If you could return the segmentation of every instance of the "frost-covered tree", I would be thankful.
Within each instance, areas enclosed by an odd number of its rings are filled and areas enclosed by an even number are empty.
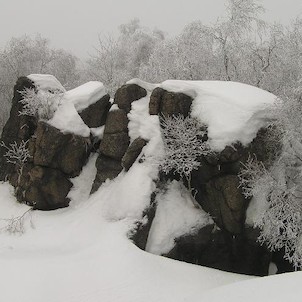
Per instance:
[[[28,160],[31,157],[30,154],[28,147],[27,148],[28,141],[24,141],[22,140],[18,145],[16,141],[12,143],[7,146],[2,140],[0,143],[0,147],[2,147],[6,149],[7,150],[3,157],[5,157],[7,162],[14,165],[16,168],[18,176],[18,184],[20,183],[21,175],[22,177],[23,169],[24,165]]]
[[[172,39],[166,40],[157,44],[148,61],[140,66],[139,76],[145,80],[153,82],[161,82],[167,79],[183,79],[192,80],[215,79],[217,60],[213,51],[213,38],[203,33],[203,25],[199,22],[194,22],[185,28],[182,34]]]
[[[157,43],[163,40],[164,36],[162,32],[158,30],[151,30],[140,25],[139,19],[134,19],[127,23],[120,26],[120,31],[118,37],[106,36],[99,36],[98,44],[95,48],[95,51],[88,62],[87,73],[87,78],[98,80],[104,83],[111,93],[112,95],[115,91],[115,90],[127,81],[132,78],[138,77],[139,68],[142,64],[147,62]]]
[[[265,24],[260,18],[263,8],[256,0],[228,0],[224,16],[218,19],[216,23],[210,26],[204,24],[199,21],[188,24],[180,35],[163,43],[159,43],[150,57],[149,61],[141,67],[140,74],[142,78],[156,82],[169,78],[176,79],[199,80],[234,80],[239,81],[242,76],[242,70],[251,69],[246,62],[251,56],[251,43],[257,43],[255,37],[261,34]]]
[[[17,38],[13,37],[2,50],[0,48],[0,96],[1,100],[0,123],[0,132],[9,115],[10,106],[13,93],[13,87],[18,77],[22,76],[26,76],[33,73],[47,73],[55,75],[65,88],[70,88],[76,87],[79,83],[79,72],[77,64],[78,60],[75,56],[64,50],[51,48],[48,40],[39,35],[33,38],[29,36],[25,35]]]
[[[301,140],[302,127],[301,116],[302,112],[301,93],[296,93],[289,96],[283,96],[284,102],[277,108],[276,113],[277,120],[274,126],[278,130],[276,138],[282,142],[282,149],[279,155],[271,167],[265,167],[263,163],[259,162],[255,159],[250,159],[244,166],[239,176],[241,181],[241,186],[246,197],[253,197],[259,211],[253,219],[255,226],[259,227],[261,232],[259,238],[260,242],[265,243],[272,250],[284,249],[285,253],[285,259],[289,260],[295,267],[302,268],[302,138]]]
[[[205,128],[196,118],[190,117],[185,117],[182,115],[175,115],[167,117],[162,117],[160,121],[161,127],[161,131],[164,149],[163,156],[157,159],[161,171],[167,174],[172,173],[176,174],[185,179],[190,193],[192,193],[191,182],[191,173],[200,166],[200,157],[211,152],[210,147],[206,139],[206,132]]]
[[[48,120],[52,118],[60,103],[63,96],[63,93],[60,91],[56,92],[52,92],[40,90],[36,91],[35,89],[30,89],[26,88],[22,91],[19,91],[22,97],[20,101],[23,104],[22,109],[19,113],[19,115],[23,115],[34,116],[39,119],[43,119]]]

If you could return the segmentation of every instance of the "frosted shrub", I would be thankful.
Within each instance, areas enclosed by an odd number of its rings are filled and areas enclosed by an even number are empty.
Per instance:
[[[171,172],[177,174],[181,177],[186,179],[190,192],[192,191],[191,186],[191,172],[199,167],[200,165],[199,157],[211,153],[210,148],[208,143],[204,139],[206,132],[204,128],[197,119],[190,117],[185,117],[181,114],[176,116],[166,117],[162,117],[160,121],[161,125],[161,131],[164,148],[164,156],[159,159],[159,166],[162,171],[167,174]]]
[[[5,148],[8,151],[4,154],[4,158],[5,156],[7,162],[13,164],[17,167],[18,179],[18,184],[20,181],[20,177],[22,176],[23,168],[24,165],[31,156],[30,155],[29,148],[28,150],[27,145],[28,141],[24,141],[22,140],[19,145],[17,142],[12,143],[7,146],[4,142],[0,142],[0,146]]]
[[[284,248],[285,253],[284,258],[290,261],[296,268],[302,268],[301,246],[302,234],[302,205],[301,201],[302,195],[298,184],[296,184],[291,180],[301,178],[300,171],[292,169],[288,169],[284,164],[282,157],[269,171],[260,163],[255,160],[250,160],[244,167],[239,175],[240,180],[245,196],[250,197],[254,196],[259,203],[266,204],[264,212],[260,214],[254,222],[255,226],[260,228],[260,235],[258,239],[261,244],[266,244],[271,251],[279,250]]]
[[[18,167],[23,166],[26,161],[30,158],[30,154],[28,149],[27,146],[28,141],[24,141],[22,140],[19,145],[15,142],[11,144],[10,143],[8,147],[3,141],[0,144],[1,147],[4,147],[8,151],[4,154],[4,158],[5,156],[7,162],[10,163],[17,165]]]
[[[52,118],[54,114],[60,103],[61,99],[63,95],[62,92],[52,92],[40,90],[36,92],[34,89],[25,88],[23,91],[19,91],[23,98],[19,101],[23,106],[22,110],[19,113],[19,115],[23,115],[34,116],[40,119],[48,120]]]
[[[255,226],[260,228],[260,232],[259,241],[266,244],[271,251],[283,249],[285,253],[284,258],[288,260],[297,268],[302,268],[302,142],[301,138],[302,126],[301,118],[302,108],[300,98],[295,98],[287,99],[285,95],[283,104],[279,104],[279,108],[276,109],[278,119],[276,123],[278,131],[277,136],[281,140],[283,147],[281,153],[269,169],[259,162],[254,158],[250,158],[243,167],[239,175],[240,184],[246,197],[254,197],[257,204],[261,206],[262,212],[258,214],[254,222]]]
[[[33,208],[30,208],[27,210],[22,214],[21,215],[10,218],[0,219],[0,222],[3,222],[4,224],[0,229],[10,234],[23,234],[25,231],[25,220],[28,215],[29,217],[29,221],[32,228],[34,228],[34,226],[32,220],[31,214],[33,210]]]

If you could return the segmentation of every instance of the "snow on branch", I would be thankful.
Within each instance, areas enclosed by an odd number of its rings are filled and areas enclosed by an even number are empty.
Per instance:
[[[164,154],[155,160],[161,171],[168,175],[171,172],[178,175],[186,181],[193,205],[197,208],[201,207],[196,201],[192,194],[191,179],[191,172],[200,166],[200,158],[202,155],[206,155],[212,152],[207,141],[207,135],[205,126],[201,124],[197,119],[189,116],[185,117],[182,115],[175,115],[167,117],[164,116],[160,118],[162,141],[163,139]]]
[[[265,168],[265,166],[254,158],[250,158],[243,166],[239,175],[240,185],[246,197],[253,197],[262,210],[254,219],[254,226],[260,228],[260,235],[258,239],[261,244],[264,244],[272,251],[284,249],[284,258],[290,262],[297,268],[302,268],[302,193],[301,182],[302,178],[300,165],[296,165],[295,154],[292,150],[286,149],[279,159],[278,158],[270,169]]]
[[[188,178],[193,170],[197,169],[200,165],[198,158],[203,155],[209,154],[211,151],[208,143],[205,141],[206,133],[205,127],[202,126],[198,120],[192,117],[185,117],[181,115],[166,117],[162,117],[160,121],[161,125],[161,131],[164,147],[165,154],[159,161],[159,165],[162,171],[167,174],[171,171],[178,174],[182,177]]]
[[[26,217],[29,216],[30,218],[30,224],[32,228],[34,228],[33,221],[32,223],[32,218],[31,214],[33,210],[33,208],[30,208],[27,210],[22,214],[21,215],[10,218],[0,219],[0,222],[4,222],[4,226],[0,228],[1,231],[4,231],[9,233],[10,234],[23,234],[25,230],[25,226],[24,225]]]
[[[5,158],[8,163],[11,163],[19,167],[19,168],[23,166],[26,161],[31,157],[30,154],[29,150],[27,147],[28,140],[24,141],[22,140],[18,145],[17,142],[10,143],[8,147],[3,141],[0,142],[0,146],[5,148],[7,151],[4,155]]]
[[[63,95],[62,91],[57,91],[51,92],[42,90],[36,91],[32,89],[25,88],[24,90],[19,92],[22,96],[20,103],[24,106],[20,112],[19,110],[19,115],[23,115],[34,116],[38,118],[48,120],[52,118],[59,105]]]

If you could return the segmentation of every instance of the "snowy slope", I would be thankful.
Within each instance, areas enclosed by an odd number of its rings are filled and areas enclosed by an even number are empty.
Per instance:
[[[120,206],[117,199],[122,199],[122,193],[112,192],[115,188],[114,182],[109,182],[91,197],[87,199],[95,172],[94,162],[97,157],[93,156],[79,177],[74,180],[75,187],[70,195],[72,202],[69,208],[48,212],[34,211],[31,218],[32,224],[30,226],[30,216],[26,217],[24,234],[14,235],[1,231],[0,236],[0,301],[19,302],[100,302],[139,302],[212,301],[245,301],[249,302],[286,301],[301,301],[302,289],[297,285],[301,282],[302,273],[294,273],[262,278],[238,275],[184,263],[153,255],[140,250],[127,239],[126,234],[132,226],[133,219],[108,216],[108,205],[112,202],[116,202],[116,206]],[[0,209],[1,217],[13,217],[26,211],[28,207],[15,202],[12,187],[3,182],[0,186]],[[129,179],[122,175],[118,178],[120,187],[128,185]],[[1,221],[1,227],[5,226],[5,221]]]
[[[155,216],[151,226],[146,247],[146,251],[155,254],[160,255],[168,253],[175,246],[175,239],[180,237],[183,235],[187,235],[206,226],[206,225],[214,223],[208,214],[200,208],[196,208],[193,204],[188,191],[182,184],[174,180],[174,181],[167,185],[166,191],[158,194],[156,198],[157,207]]]
[[[27,216],[24,221],[26,231],[21,235],[14,235],[1,231],[0,236],[0,293],[1,301],[18,302],[91,302],[104,301],[108,302],[163,301],[200,301],[200,296],[207,290],[230,283],[251,278],[251,277],[232,274],[179,262],[146,253],[138,249],[128,240],[126,235],[138,214],[139,203],[144,199],[143,192],[148,189],[148,177],[150,186],[152,176],[137,177],[122,175],[115,181],[106,183],[99,191],[87,199],[95,172],[94,163],[96,159],[94,155],[90,160],[80,176],[74,180],[75,187],[70,196],[72,200],[70,207],[50,212],[34,211],[31,217]],[[12,217],[25,211],[27,206],[17,204],[12,196],[12,188],[4,182],[0,187],[0,212],[2,217]],[[138,192],[128,192],[128,197],[124,195],[127,186],[134,181],[133,186],[139,187],[141,183],[147,182],[147,186]],[[137,165],[132,172],[137,176],[146,167]],[[108,210],[111,203],[113,209],[120,208],[119,215]],[[133,202],[130,206],[122,202],[126,199]],[[128,208],[127,212],[122,213],[122,209]],[[5,221],[1,221],[1,226],[5,226]]]
[[[293,273],[289,273],[267,277],[253,279],[242,282],[239,284],[235,283],[206,291],[201,297],[200,301],[213,302],[221,301],[222,298],[224,302],[265,302],[271,301],[276,302],[282,302],[286,301],[293,302],[301,302],[302,291],[300,286],[302,279],[302,272],[295,272]]]

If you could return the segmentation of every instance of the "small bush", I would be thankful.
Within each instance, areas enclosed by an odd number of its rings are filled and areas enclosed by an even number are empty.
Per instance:
[[[30,89],[26,88],[22,91],[19,91],[23,98],[19,101],[22,103],[23,107],[21,111],[19,111],[19,115],[23,115],[34,116],[39,119],[43,119],[48,120],[52,118],[60,103],[61,99],[63,95],[62,92],[52,92],[40,90],[36,92],[35,89]]]

